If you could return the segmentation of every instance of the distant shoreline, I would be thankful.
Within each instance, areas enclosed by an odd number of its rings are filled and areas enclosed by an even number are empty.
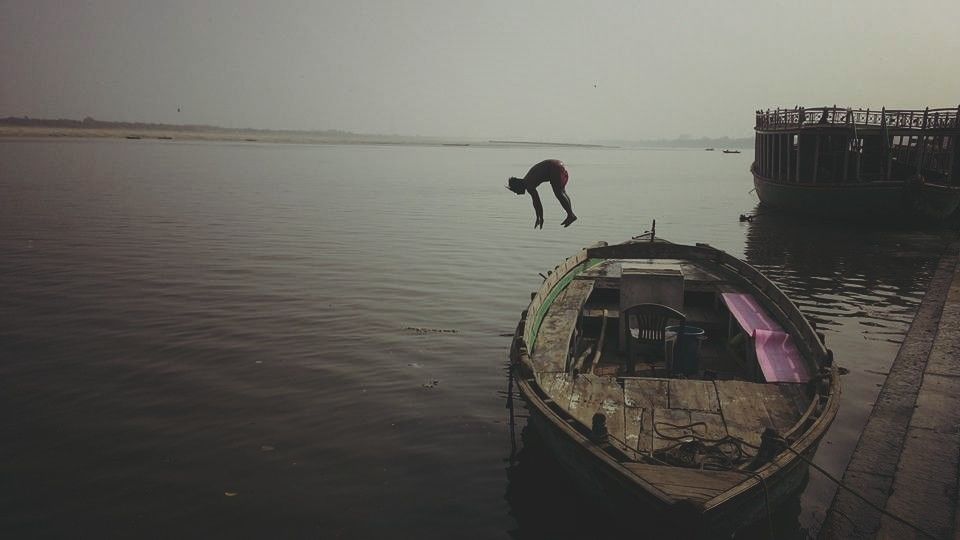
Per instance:
[[[248,142],[287,144],[372,144],[395,145],[439,145],[450,141],[438,139],[393,137],[327,135],[283,132],[196,130],[156,129],[100,128],[84,128],[33,126],[13,126],[0,124],[0,139],[93,138],[148,140]]]
[[[93,138],[144,140],[168,140],[246,142],[290,144],[386,145],[463,147],[522,147],[606,149],[623,148],[668,149],[693,149],[708,146],[747,148],[752,139],[688,139],[645,141],[601,141],[597,143],[576,143],[506,139],[472,140],[466,138],[359,134],[340,130],[310,131],[223,128],[218,126],[157,124],[99,121],[88,118],[81,121],[66,119],[37,119],[9,117],[0,119],[0,139]]]
[[[107,128],[84,128],[37,126],[13,126],[0,124],[0,139],[23,139],[70,138],[96,139],[100,138],[142,140],[253,142],[277,144],[399,145],[412,146],[479,147],[503,147],[507,146],[540,147],[617,148],[612,146],[589,144],[493,140],[485,141],[472,141],[444,138],[388,136],[344,134],[326,135],[320,134],[288,132],[197,130]]]

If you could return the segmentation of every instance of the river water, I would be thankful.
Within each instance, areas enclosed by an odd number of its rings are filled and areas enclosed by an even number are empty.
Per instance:
[[[544,271],[594,240],[621,241],[647,230],[656,218],[658,235],[676,242],[706,242],[750,261],[782,286],[826,336],[839,364],[846,369],[840,413],[815,458],[820,465],[840,476],[943,248],[944,236],[937,230],[882,230],[765,215],[741,224],[739,214],[756,212],[748,169],[752,156],[699,151],[571,148],[285,145],[93,139],[0,141],[0,478],[0,536],[45,537],[580,538],[605,534],[529,436],[517,460],[512,458],[505,367],[510,334]],[[548,189],[542,190],[547,224],[536,231],[530,201],[504,190],[505,179],[546,158],[562,158],[572,174],[568,190],[580,220],[567,229],[558,226],[564,214]],[[813,471],[804,492],[774,516],[778,537],[814,535],[836,488]],[[753,526],[740,535],[762,537],[767,528]]]

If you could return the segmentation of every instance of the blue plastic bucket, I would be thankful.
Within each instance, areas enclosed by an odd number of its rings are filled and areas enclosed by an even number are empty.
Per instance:
[[[685,325],[683,326],[670,326],[665,328],[668,367],[671,373],[686,375],[696,374],[700,368],[700,343],[705,337],[705,331],[698,327]]]

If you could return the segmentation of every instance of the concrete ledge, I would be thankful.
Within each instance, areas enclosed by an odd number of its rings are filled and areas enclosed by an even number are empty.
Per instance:
[[[960,461],[960,275],[957,264],[960,241],[955,239],[945,251],[876,402],[845,473],[843,483],[879,506],[939,537],[952,539],[957,519],[958,465]],[[819,534],[819,538],[914,538],[919,533],[872,508],[846,490],[838,489]]]

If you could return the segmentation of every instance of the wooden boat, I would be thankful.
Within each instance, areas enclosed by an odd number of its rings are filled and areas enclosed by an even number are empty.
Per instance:
[[[742,153],[738,150],[723,150],[723,153],[726,154],[737,154]]]
[[[942,221],[960,208],[960,146],[956,143],[960,132],[960,109],[886,110],[824,108],[758,111],[756,117],[755,159],[751,168],[758,197],[764,206],[834,217],[880,221],[900,221],[909,220]]]
[[[838,410],[840,385],[832,354],[800,311],[772,282],[746,263],[708,245],[686,246],[640,238],[616,245],[599,244],[584,249],[554,268],[534,295],[515,332],[510,353],[517,385],[530,410],[529,426],[535,429],[582,491],[626,522],[648,515],[682,528],[682,537],[730,532],[761,518],[803,486],[813,454]],[[672,309],[681,315],[675,322],[655,316]]]

